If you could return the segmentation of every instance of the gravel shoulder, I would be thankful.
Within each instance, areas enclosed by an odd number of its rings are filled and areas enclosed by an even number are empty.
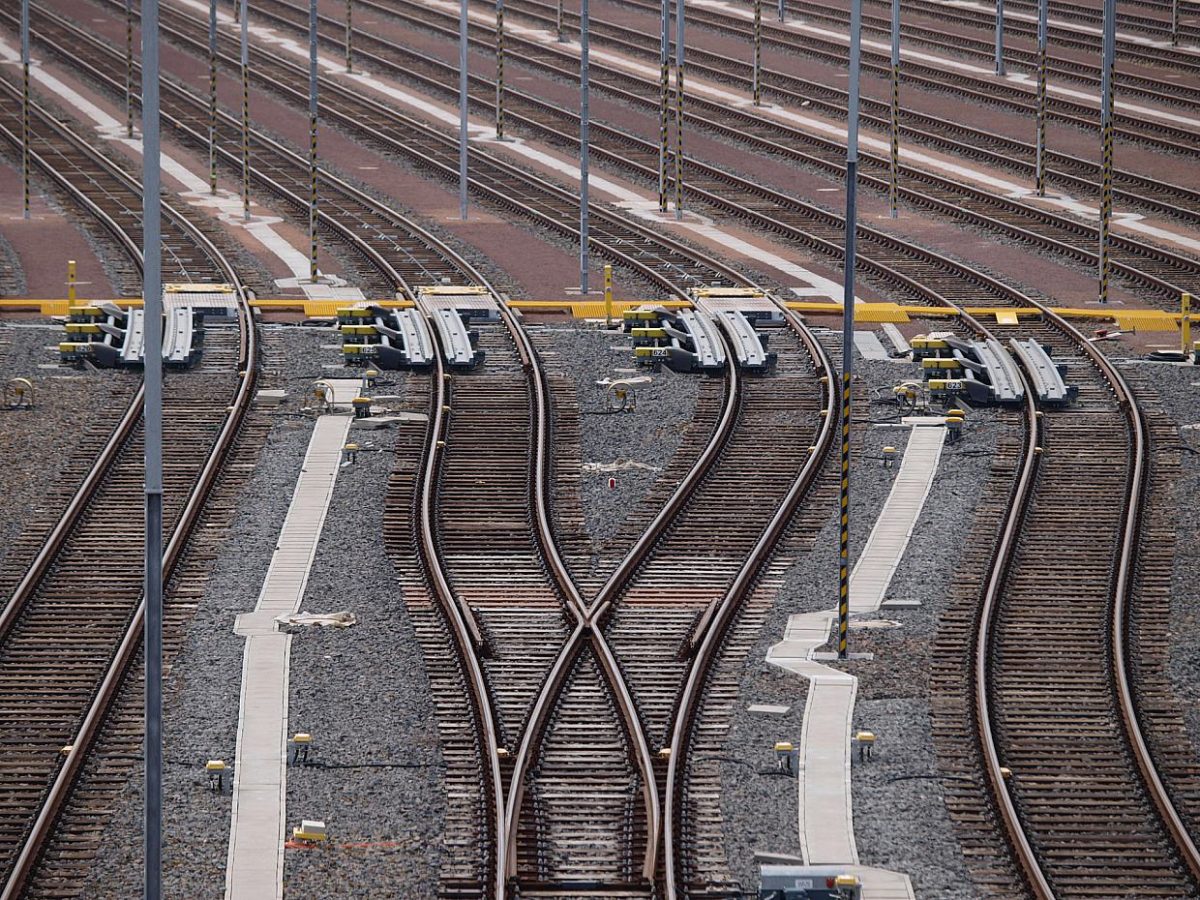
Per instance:
[[[873,730],[879,738],[873,761],[853,767],[854,825],[861,864],[897,869],[911,875],[917,897],[962,898],[973,896],[956,885],[969,884],[955,837],[940,796],[929,720],[927,674],[930,650],[942,601],[944,576],[972,516],[976,496],[987,473],[997,426],[988,410],[972,411],[963,442],[946,447],[928,500],[887,597],[921,601],[921,607],[882,610],[874,618],[896,623],[881,627],[851,627],[851,650],[876,654],[874,660],[849,663],[845,669],[861,678],[852,727]],[[759,881],[753,851],[799,856],[796,782],[774,771],[774,741],[800,742],[807,682],[763,661],[768,648],[781,639],[789,614],[832,608],[837,597],[837,524],[832,503],[821,534],[791,564],[754,651],[748,657],[722,772],[723,806],[729,838],[727,848],[733,873],[746,889]],[[899,381],[920,375],[912,365],[859,360],[854,364],[862,379],[854,429],[851,523],[852,554],[860,552],[891,489],[896,470],[882,466],[882,447],[896,447],[898,468],[910,430],[899,427],[890,388]],[[785,714],[750,713],[749,704],[788,706]]]

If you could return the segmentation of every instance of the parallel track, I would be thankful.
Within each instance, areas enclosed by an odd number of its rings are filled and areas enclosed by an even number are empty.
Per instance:
[[[138,670],[144,611],[142,588],[142,473],[141,424],[143,393],[139,391],[48,539],[0,612],[0,779],[7,800],[0,812],[0,897],[10,900],[28,889],[39,864],[54,871],[60,860],[41,857],[59,827],[79,827],[71,816],[59,821],[94,744],[104,736],[107,719],[123,689]],[[164,447],[166,544],[163,575],[168,582],[235,438],[250,399],[256,371],[255,337],[244,293],[234,267],[188,218],[164,203],[164,274],[172,280],[227,283],[237,286],[240,308],[236,337],[214,332],[200,370],[166,379],[164,426],[173,439]],[[136,182],[35,105],[33,162],[119,241],[139,268],[141,196]],[[7,84],[0,105],[6,123],[18,104]],[[135,752],[140,735],[134,733],[125,740]]]

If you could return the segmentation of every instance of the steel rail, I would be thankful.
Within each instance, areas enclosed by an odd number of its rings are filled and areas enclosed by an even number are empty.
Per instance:
[[[1126,663],[1127,603],[1136,573],[1139,532],[1146,482],[1148,447],[1146,424],[1122,375],[1079,331],[1044,305],[1033,301],[1042,311],[1043,317],[1075,342],[1110,385],[1116,401],[1128,421],[1131,438],[1131,462],[1125,497],[1120,554],[1114,565],[1115,578],[1110,626],[1112,684],[1119,704],[1124,732],[1148,795],[1193,878],[1200,882],[1200,854],[1159,775],[1141,728],[1134,689]],[[972,676],[977,723],[983,750],[985,775],[1015,856],[1032,892],[1041,900],[1051,900],[1055,896],[1026,834],[1004,776],[994,733],[988,689],[993,628],[1021,529],[1033,497],[1033,480],[1038,460],[1035,417],[1029,431],[1017,483],[989,576],[978,620]],[[1027,422],[1036,415],[1027,405]]]
[[[677,873],[681,855],[677,842],[675,819],[681,805],[681,775],[691,731],[690,725],[700,701],[704,684],[723,638],[767,560],[791,521],[802,500],[806,497],[833,445],[837,428],[836,415],[831,414],[823,418],[816,442],[787,494],[724,596],[699,625],[692,644],[697,649],[678,703],[676,718],[672,729],[664,793],[663,864],[666,898],[673,900],[679,896]],[[827,354],[795,313],[785,312],[789,325],[802,339],[817,371],[823,372],[823,408],[836,409],[833,392],[836,374]]]
[[[1053,212],[965,185],[930,172],[904,167],[905,183],[899,190],[907,201],[956,221],[963,221],[1044,248],[1084,264],[1096,263],[1094,227]],[[710,109],[722,117],[779,132],[780,141],[757,136],[731,123],[718,122],[693,114],[693,122],[771,153],[781,154],[832,172],[841,173],[841,161],[800,151],[795,144],[800,141],[833,152],[837,144],[739,110],[727,109],[712,101],[695,100],[698,109]],[[1176,276],[1175,283],[1139,267],[1143,260],[1174,269],[1182,276],[1200,280],[1200,263],[1176,253],[1120,235],[1112,243],[1125,257],[1113,261],[1113,268],[1131,282],[1151,289],[1165,301],[1174,301],[1180,293],[1191,290],[1190,283]],[[819,219],[832,217],[824,210],[697,160],[688,160],[698,178],[720,181]],[[510,90],[509,119],[571,146],[577,143],[573,135],[522,114],[518,103],[573,122],[575,113],[516,90]],[[600,125],[593,127],[596,135],[649,153],[654,147],[626,132]],[[611,147],[594,146],[592,152],[600,159],[645,174],[648,168]],[[776,230],[778,225],[762,218],[762,214],[731,205],[697,185],[698,197]],[[375,43],[440,69],[453,70],[442,62],[364,33],[363,43]],[[628,102],[649,107],[655,104],[649,99],[607,84],[604,89]],[[400,72],[400,65],[363,48],[361,54],[381,67]],[[400,73],[445,92],[447,85],[419,73],[407,71]],[[859,233],[898,245],[900,240],[862,225]],[[889,187],[885,178],[868,175],[861,176],[864,182],[885,193]],[[940,196],[912,187],[913,182],[921,182],[948,196]],[[547,66],[559,77],[574,77],[568,69]],[[1031,226],[1040,224],[1061,234],[1041,234]],[[822,250],[840,256],[841,246],[831,243]],[[867,154],[866,159],[885,169],[887,161]],[[1185,210],[1167,206],[1165,212],[1187,216]],[[473,80],[490,89],[491,82],[481,76]],[[1072,234],[1079,237],[1079,246],[1068,240]],[[637,80],[635,76],[619,73],[622,79]],[[280,5],[295,9],[282,0],[273,0]],[[1160,209],[1164,205],[1146,200]]]
[[[630,696],[620,677],[614,656],[603,642],[597,642],[601,659],[606,661],[605,669],[616,700],[622,711],[626,731],[634,737],[636,762],[639,770],[643,773],[644,799],[647,806],[647,818],[656,834],[660,816],[648,743],[641,731]],[[645,276],[672,292],[680,290],[670,281],[617,250],[613,255],[620,261],[632,264],[643,272]],[[652,873],[655,865],[656,840],[649,840],[644,870]],[[709,261],[709,267],[731,278],[740,278],[735,272],[714,261]],[[653,236],[658,244],[671,246],[678,252],[685,252],[695,257],[694,251],[687,250],[677,243],[666,241],[659,236]],[[469,634],[471,629],[467,628],[463,607],[456,605],[455,615],[463,619],[463,626]],[[560,188],[544,183],[545,188],[561,192]],[[647,237],[651,237],[651,233],[638,227]],[[494,751],[491,755],[493,762],[499,757]],[[498,844],[502,844],[504,839],[498,839]],[[64,27],[69,27],[69,23],[64,23]],[[474,633],[478,637],[477,626]]]
[[[1036,171],[1035,164],[1016,158],[1017,154],[1033,158],[1035,146],[909,109],[900,130],[908,139],[1015,171],[1032,178]],[[1168,185],[1128,172],[1118,172],[1120,183],[1114,183],[1114,196],[1129,204],[1200,223],[1200,193],[1178,185]],[[838,116],[846,116],[845,102],[822,99],[822,95],[844,98],[845,90],[815,84],[784,73],[774,73],[768,89],[787,100]],[[1076,190],[1092,190],[1099,182],[1099,165],[1052,150],[1047,158],[1056,168],[1049,173],[1054,181]],[[752,114],[747,110],[729,108],[699,96],[690,100],[700,110],[759,126],[768,124],[794,142],[811,145],[826,144],[821,138]],[[617,82],[646,83],[630,73],[595,63],[592,70],[603,73],[609,82],[596,88],[642,106],[656,106],[648,99],[615,86]],[[522,58],[523,64],[546,70],[559,77],[574,77],[569,53],[554,47],[517,39],[516,43],[544,54],[561,56],[568,63],[560,68],[530,54]],[[735,76],[718,66],[738,63],[715,54],[693,49],[689,65],[717,80],[729,80]],[[887,131],[890,111],[886,103],[863,98],[862,120]],[[369,7],[402,21],[419,22],[440,34],[447,30],[401,10],[395,5],[384,7],[373,0],[362,0]],[[758,142],[755,136],[702,117],[696,122],[740,141]],[[643,37],[633,30],[613,25],[609,29],[630,35],[630,41],[611,37],[609,41],[650,57],[652,51],[631,41]],[[365,39],[391,46],[397,45],[363,33]],[[957,134],[971,138],[976,143],[964,143],[952,137]],[[788,156],[796,154],[791,142],[783,145]],[[1179,206],[1179,198],[1184,198],[1193,205],[1189,208]],[[474,37],[477,46],[486,46],[486,38]],[[477,31],[486,32],[485,25],[472,25]],[[422,8],[422,15],[438,13]],[[916,131],[918,124],[930,130]],[[397,48],[410,55],[415,51]],[[1093,178],[1077,173],[1087,171]],[[987,149],[988,143],[999,149]]]
[[[93,700],[86,712],[0,894],[0,900],[15,900],[26,889],[42,850],[53,833],[57,817],[72,789],[84,761],[99,734],[120,687],[131,672],[141,646],[146,604],[142,598]],[[212,450],[192,490],[163,554],[164,581],[168,582],[218,476],[248,408],[257,373],[257,341],[245,289],[235,269],[206,236],[169,204],[164,202],[163,211],[197,243],[225,271],[227,282],[235,287],[239,311],[240,340],[238,386]],[[98,482],[84,483],[88,494],[77,503],[78,493],[38,556],[49,550],[52,558],[62,551],[67,536],[78,522]],[[25,577],[5,608],[5,623],[0,639],[6,638],[21,609],[26,605],[40,579]],[[110,454],[111,440],[102,457],[105,470],[131,437],[140,418],[143,393],[140,389],[131,408],[138,407],[132,421],[113,437],[120,441]],[[76,137],[75,147],[119,177],[132,190],[141,191],[135,183],[95,149]],[[38,570],[43,574],[49,568],[44,561]],[[71,195],[82,195],[76,187]]]
[[[981,103],[1004,106],[1022,113],[1033,111],[1032,93],[1011,82],[947,71],[933,63],[910,61],[906,66],[906,78],[909,83],[937,90],[951,89]],[[1195,136],[1184,127],[1161,122],[1150,122],[1127,113],[1118,113],[1113,120],[1121,137],[1159,147],[1195,154],[1200,145]],[[772,24],[765,29],[764,43],[839,65],[845,65],[845,45],[837,40],[806,34],[801,45],[796,43],[797,36]],[[1073,124],[1092,132],[1098,131],[1098,106],[1056,96],[1048,103],[1048,113],[1052,118]],[[748,25],[738,17],[719,10],[697,11],[696,24],[714,25],[726,31],[749,35]],[[885,78],[890,73],[890,56],[884,52],[864,50],[862,64],[864,71]],[[645,10],[652,8],[643,0],[620,0],[626,5]],[[601,28],[609,23],[595,22],[596,39],[603,39]],[[519,7],[512,6],[513,15],[520,15]]]

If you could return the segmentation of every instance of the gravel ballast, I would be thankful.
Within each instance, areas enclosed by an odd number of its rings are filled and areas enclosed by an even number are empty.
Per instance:
[[[983,410],[970,412],[968,432],[960,444],[946,446],[927,502],[886,598],[920,600],[921,607],[882,610],[868,619],[899,622],[899,627],[851,628],[850,643],[853,652],[874,652],[877,658],[841,666],[861,678],[852,727],[872,730],[879,736],[874,760],[853,768],[854,826],[861,864],[899,870],[911,876],[917,897],[956,898],[973,896],[960,886],[969,883],[938,786],[929,721],[926,670],[948,564],[970,522],[976,494],[987,471],[994,442],[993,413]],[[775,774],[774,741],[785,740],[800,745],[807,681],[764,662],[768,647],[781,640],[789,614],[833,608],[837,595],[837,525],[832,505],[824,528],[812,548],[801,553],[790,569],[755,649],[747,661],[722,774],[729,857],[734,876],[747,889],[759,883],[754,851],[799,856],[796,780]],[[851,516],[852,555],[860,552],[888,495],[910,431],[890,426],[898,421],[889,388],[901,380],[920,376],[911,365],[860,360],[855,361],[869,405],[870,425],[856,414]],[[750,713],[749,704],[788,705],[786,714]],[[881,460],[884,445],[897,448],[897,468],[885,469]]]

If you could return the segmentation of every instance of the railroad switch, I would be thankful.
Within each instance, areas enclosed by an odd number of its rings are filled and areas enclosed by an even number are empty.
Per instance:
[[[859,760],[862,761],[871,759],[873,748],[876,738],[873,732],[861,730],[856,733],[854,740],[858,747]]]
[[[222,793],[224,789],[224,777],[226,769],[226,765],[224,760],[208,760],[205,767],[208,777],[208,786],[213,792]]]
[[[369,368],[364,371],[362,379],[362,389],[365,391],[372,390],[379,375],[379,371],[373,368]]]
[[[291,761],[293,765],[302,766],[308,765],[312,743],[312,738],[310,733],[299,732],[294,735],[291,741],[292,747],[292,757]]]
[[[292,834],[293,840],[306,843],[316,843],[326,841],[328,836],[325,822],[318,820],[302,820],[301,825],[293,828]]]
[[[897,451],[894,446],[885,446],[882,450],[882,460],[884,468],[893,468]]]
[[[774,744],[774,748],[776,755],[777,767],[780,772],[788,774],[793,774],[793,766],[792,762],[795,751],[794,745],[790,742],[784,741],[779,741]]]
[[[368,397],[354,397],[352,403],[354,418],[359,419],[369,418],[371,415],[371,408],[372,400]]]
[[[345,459],[343,465],[352,465],[356,463],[359,444],[351,442],[344,445],[343,450]]]

